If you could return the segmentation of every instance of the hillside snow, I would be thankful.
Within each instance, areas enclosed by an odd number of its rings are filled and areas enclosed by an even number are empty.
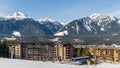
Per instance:
[[[0,64],[1,68],[120,68],[120,64],[114,64],[104,63],[96,65],[77,65],[63,64],[48,62],[34,61],[22,60],[12,59],[8,59],[0,58]]]

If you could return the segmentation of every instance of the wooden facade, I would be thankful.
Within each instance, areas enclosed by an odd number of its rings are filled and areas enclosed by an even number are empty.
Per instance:
[[[51,43],[23,43],[21,44],[22,48],[22,57],[23,59],[32,60],[36,60],[45,61],[49,61],[53,60],[54,55],[53,48],[53,44]]]
[[[15,57],[16,59],[19,54],[19,58],[29,60],[33,60],[48,61],[57,61],[58,59],[58,61],[72,58],[74,54],[74,48],[71,44],[67,43],[55,42],[57,43],[20,43],[19,46],[14,44],[10,46],[9,48],[10,48],[11,54],[13,52],[14,53],[16,57]],[[11,47],[12,46],[12,49]]]

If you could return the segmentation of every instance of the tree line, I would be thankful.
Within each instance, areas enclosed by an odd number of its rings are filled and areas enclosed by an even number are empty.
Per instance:
[[[13,43],[13,41],[3,40],[4,41],[0,41],[0,57],[9,58],[9,44],[12,43]]]

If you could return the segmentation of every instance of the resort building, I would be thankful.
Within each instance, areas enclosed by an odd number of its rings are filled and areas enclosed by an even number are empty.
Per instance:
[[[74,55],[74,48],[71,44],[67,43],[57,42],[54,44],[54,59],[56,60],[60,60],[60,61],[72,58]]]
[[[9,45],[9,56],[12,58],[21,59],[21,45],[18,43],[13,44]]]
[[[73,58],[74,52],[74,48],[71,44],[67,43],[58,42],[54,43],[50,42],[51,43],[45,43],[42,42],[38,43],[25,43],[13,44],[9,46],[10,56],[15,56],[13,57],[18,59],[19,58],[29,60],[33,60],[48,61],[60,61],[68,59]]]
[[[95,57],[97,58],[95,59],[104,60],[117,61],[119,61],[120,57],[120,48],[116,47],[108,46],[89,46],[88,49],[89,47],[89,51],[91,54],[92,55]]]
[[[22,55],[22,59],[33,60],[47,61],[49,61],[53,60],[54,56],[53,47],[54,49],[53,44],[54,43],[21,43],[21,47],[22,51],[21,49]]]

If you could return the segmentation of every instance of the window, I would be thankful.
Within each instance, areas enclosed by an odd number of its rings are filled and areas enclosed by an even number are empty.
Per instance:
[[[29,49],[28,52],[28,54],[33,54],[33,50],[31,49]]]

